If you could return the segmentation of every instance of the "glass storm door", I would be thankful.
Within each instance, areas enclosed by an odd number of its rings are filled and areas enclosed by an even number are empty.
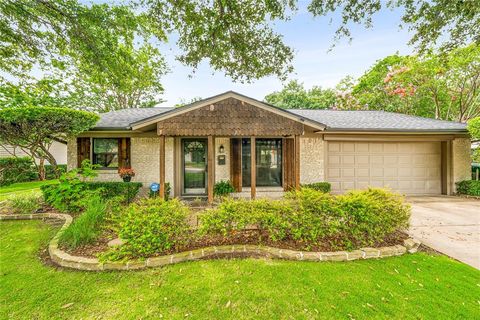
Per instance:
[[[182,139],[183,177],[183,193],[186,195],[201,195],[206,194],[207,182],[207,139]]]

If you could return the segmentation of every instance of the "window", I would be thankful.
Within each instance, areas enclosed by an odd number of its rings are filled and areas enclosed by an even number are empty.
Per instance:
[[[256,186],[262,187],[273,186],[282,186],[282,139],[256,139]],[[251,187],[251,148],[250,139],[242,139],[242,185],[245,187]]]
[[[102,168],[110,168],[114,169],[118,168],[119,164],[118,157],[118,139],[114,138],[93,138],[93,155],[92,160],[93,164],[98,164]]]

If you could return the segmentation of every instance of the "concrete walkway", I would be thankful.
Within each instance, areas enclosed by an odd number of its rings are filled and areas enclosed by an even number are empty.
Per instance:
[[[434,197],[410,197],[406,199],[412,204],[412,212],[410,234],[421,241],[426,245],[436,250],[474,267],[480,270],[480,200],[463,198],[451,196],[438,196]]]

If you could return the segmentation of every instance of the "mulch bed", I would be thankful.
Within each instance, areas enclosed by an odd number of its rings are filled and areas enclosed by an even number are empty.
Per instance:
[[[182,246],[178,246],[169,251],[161,252],[153,256],[158,256],[192,250],[213,246],[232,245],[261,245],[274,247],[284,249],[299,250],[304,251],[325,252],[338,251],[343,249],[333,247],[326,242],[317,244],[309,247],[306,243],[290,239],[279,241],[273,241],[268,237],[266,233],[255,229],[240,231],[231,233],[228,237],[220,236],[206,236],[194,239],[187,244]],[[105,232],[96,243],[79,247],[73,250],[66,248],[60,248],[72,255],[88,257],[96,257],[100,253],[106,251],[108,247],[107,243],[116,237],[113,232]],[[403,232],[396,232],[386,237],[383,241],[374,244],[372,247],[390,246],[399,244],[403,246],[403,240],[407,239],[408,235]]]

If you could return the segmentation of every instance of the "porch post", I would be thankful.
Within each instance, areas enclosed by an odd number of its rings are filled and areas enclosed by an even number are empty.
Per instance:
[[[165,196],[165,136],[161,134],[160,138],[159,149],[159,182],[160,186],[159,191],[159,196],[162,200]]]
[[[295,189],[298,190],[300,189],[300,139],[299,135],[295,135],[294,138],[294,143],[295,155],[294,160],[295,158],[294,164],[294,168],[295,172],[294,177],[295,175]]]
[[[251,143],[251,171],[251,199],[255,199],[256,195],[256,141],[254,136],[250,137]]]
[[[213,194],[215,179],[215,137],[213,136],[208,136],[207,158],[208,158],[207,168],[208,172],[207,186],[208,202],[212,203],[214,199],[214,192]]]

